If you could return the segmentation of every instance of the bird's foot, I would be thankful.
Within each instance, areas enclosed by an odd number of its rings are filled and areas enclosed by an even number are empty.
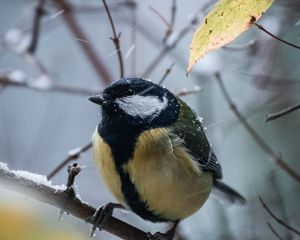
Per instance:
[[[99,228],[99,230],[102,230],[105,225],[107,221],[112,215],[115,208],[124,208],[121,204],[113,203],[108,203],[98,208],[93,215],[89,218],[87,220],[93,224],[93,226],[91,232],[91,237],[93,236],[96,229]]]
[[[151,240],[173,240],[175,234],[171,235],[173,234],[169,234],[169,232],[165,233],[157,232],[155,234],[151,234],[149,231],[147,234],[148,239]]]
[[[178,220],[174,222],[174,226],[168,231],[165,233],[156,232],[155,234],[151,234],[149,231],[147,234],[147,236],[149,240],[173,240],[175,235],[177,224],[178,226],[179,220]]]

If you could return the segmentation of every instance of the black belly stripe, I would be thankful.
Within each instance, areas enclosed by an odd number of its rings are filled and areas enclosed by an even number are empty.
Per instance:
[[[146,202],[142,201],[139,194],[136,189],[129,176],[128,173],[124,173],[124,171],[120,169],[118,169],[119,175],[120,173],[121,183],[121,188],[124,195],[127,203],[130,207],[133,212],[134,212],[142,218],[153,222],[159,222],[168,221],[168,220],[163,218],[160,216],[153,213],[152,211],[148,210],[148,206]]]
[[[136,142],[139,135],[139,131],[132,130],[132,128],[129,128],[126,134],[123,130],[122,134],[116,134],[116,128],[109,128],[114,129],[114,132],[110,131],[109,133],[107,130],[108,128],[102,127],[100,124],[97,131],[107,144],[108,143],[111,149],[115,163],[117,171],[120,177],[121,183],[121,189],[124,196],[126,202],[132,211],[142,218],[153,222],[157,222],[170,221],[158,215],[148,209],[148,204],[142,200],[135,186],[132,182],[128,173],[124,172],[123,167],[128,161],[132,158]]]

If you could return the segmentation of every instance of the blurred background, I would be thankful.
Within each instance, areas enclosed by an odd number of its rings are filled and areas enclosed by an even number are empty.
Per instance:
[[[201,210],[180,224],[178,239],[277,239],[267,225],[269,221],[283,239],[300,239],[274,221],[261,205],[258,199],[260,195],[276,215],[293,226],[300,226],[300,184],[278,167],[253,139],[229,108],[214,77],[215,72],[220,72],[232,99],[246,119],[275,152],[283,158],[296,172],[300,173],[299,159],[300,155],[300,110],[273,121],[264,122],[266,115],[299,103],[300,76],[300,51],[279,42],[253,27],[231,44],[207,55],[195,65],[191,73],[187,77],[186,70],[189,54],[189,46],[194,31],[216,1],[112,0],[108,2],[117,32],[121,32],[120,41],[126,76],[148,78],[158,83],[169,67],[174,64],[163,85],[175,93],[182,92],[189,93],[182,98],[202,117],[211,143],[223,167],[224,180],[247,198],[247,206],[224,206],[211,197]],[[111,40],[112,30],[101,1],[95,0],[1,0],[0,17],[0,161],[6,162],[11,169],[22,169],[47,175],[65,159],[90,142],[92,133],[100,120],[99,109],[87,100],[88,96],[103,89],[109,82],[120,79],[120,74],[116,48]],[[268,30],[286,40],[300,45],[300,2],[293,0],[277,0],[259,22]],[[75,161],[85,168],[75,180],[82,199],[96,207],[113,200],[96,172],[90,148]],[[35,209],[33,214],[53,222],[57,221],[59,210],[0,188],[0,210],[8,202],[20,206],[24,201]],[[145,231],[163,231],[168,228],[168,224],[154,224],[144,221],[133,214],[116,210],[114,215]],[[81,239],[89,239],[90,225],[71,216],[65,216],[63,221],[80,233]],[[67,172],[65,167],[51,179],[56,184],[66,183]],[[95,239],[118,239],[104,231],[96,234]],[[36,11],[42,6],[43,12]]]

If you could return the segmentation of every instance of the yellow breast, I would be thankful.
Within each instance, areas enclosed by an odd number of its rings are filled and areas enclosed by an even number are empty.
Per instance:
[[[124,168],[129,174],[133,183],[144,201],[148,203],[149,209],[167,219],[173,220],[186,218],[198,210],[207,199],[212,187],[212,176],[210,173],[201,171],[196,163],[183,145],[183,141],[168,131],[170,130],[160,128],[147,131],[142,134],[139,138],[135,149],[134,156]]]
[[[160,128],[143,132],[138,138],[133,156],[123,167],[124,172],[128,173],[132,182],[143,201],[148,204],[148,209],[161,216],[166,219],[172,220],[183,219],[189,216],[198,210],[205,202],[211,190],[213,178],[209,172],[202,172],[193,158],[187,151],[183,144],[182,140],[174,135],[167,129]],[[109,146],[102,140],[96,131],[94,138],[94,151],[95,159],[102,177],[104,181],[116,199],[123,204],[125,203],[124,197],[121,191],[121,186],[120,179],[116,171]]]
[[[125,203],[124,197],[121,191],[121,184],[119,175],[117,173],[115,165],[109,145],[106,143],[104,141],[99,135],[97,129],[96,130],[93,135],[93,147],[94,159],[96,163],[96,165],[104,182],[116,200],[124,206],[126,206],[126,201]]]

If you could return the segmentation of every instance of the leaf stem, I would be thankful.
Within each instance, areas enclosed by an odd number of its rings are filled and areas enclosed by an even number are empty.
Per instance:
[[[273,34],[267,30],[261,25],[255,22],[254,21],[254,25],[260,30],[261,30],[277,40],[290,46],[300,50],[300,46],[294,44],[282,39],[277,36]]]

